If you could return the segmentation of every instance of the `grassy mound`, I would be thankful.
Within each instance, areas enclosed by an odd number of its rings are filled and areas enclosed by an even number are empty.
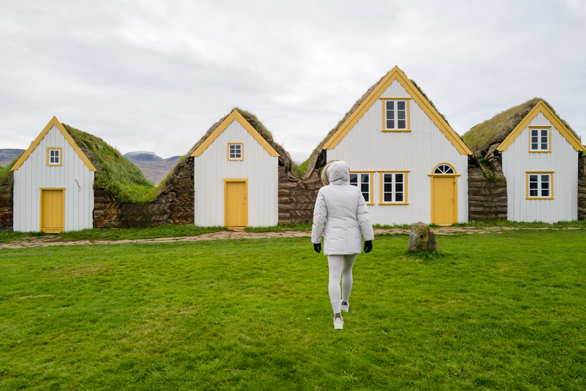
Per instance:
[[[119,202],[142,203],[149,201],[155,193],[155,188],[152,182],[147,179],[139,168],[122,156],[120,152],[106,143],[100,138],[84,132],[63,123],[64,127],[87,157],[94,165],[97,171],[94,184],[94,188],[102,188],[109,194],[116,198]]]

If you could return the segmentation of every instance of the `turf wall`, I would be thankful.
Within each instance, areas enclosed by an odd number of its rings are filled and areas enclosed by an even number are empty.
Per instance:
[[[507,189],[506,180],[502,171],[497,171],[491,176],[487,178],[482,170],[475,165],[470,163],[468,167],[469,205],[469,221],[503,220],[507,218]]]

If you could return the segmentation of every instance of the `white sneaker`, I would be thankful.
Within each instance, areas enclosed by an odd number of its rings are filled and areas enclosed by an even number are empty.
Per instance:
[[[334,318],[334,329],[337,330],[342,330],[344,322],[342,318]]]
[[[349,312],[349,303],[345,304],[344,305],[342,301],[341,303],[341,310],[347,312]]]

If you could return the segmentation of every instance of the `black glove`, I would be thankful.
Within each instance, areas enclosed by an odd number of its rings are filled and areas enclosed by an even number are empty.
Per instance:
[[[365,253],[369,253],[372,249],[373,248],[372,241],[368,240],[370,241],[365,241],[364,247],[364,251]]]
[[[314,246],[314,250],[318,253],[320,253],[321,249],[321,243],[314,243],[313,246]]]

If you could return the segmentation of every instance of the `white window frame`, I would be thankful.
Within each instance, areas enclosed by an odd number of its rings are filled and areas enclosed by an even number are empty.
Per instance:
[[[50,166],[61,166],[62,164],[62,148],[60,147],[48,147],[47,150],[47,165]],[[57,154],[52,154],[55,152]]]
[[[410,98],[382,98],[383,106],[383,132],[410,132]],[[399,121],[405,120],[405,127],[399,127]],[[404,103],[404,110],[399,110],[399,102]],[[404,111],[404,118],[399,120],[400,112]],[[387,117],[389,113],[392,113],[394,118],[390,119]],[[391,127],[387,126],[389,125],[388,121],[394,121]],[[392,104],[393,108],[389,110],[388,105]]]
[[[526,171],[527,179],[527,194],[526,198],[529,200],[547,200],[554,199],[554,171]],[[549,190],[549,195],[544,197],[543,192],[544,190]],[[544,189],[544,184],[548,182],[549,189]],[[536,188],[531,188],[531,184],[536,184]],[[543,180],[546,175],[548,178],[547,180]],[[536,191],[536,193],[531,193]]]
[[[529,127],[529,152],[534,153],[547,153],[551,152],[551,127],[546,126],[534,127]],[[534,144],[536,144],[538,148],[533,148]],[[547,148],[545,149],[543,148],[544,144]],[[536,143],[533,143],[535,139]]]
[[[228,160],[231,161],[239,161],[243,160],[243,143],[228,143]],[[232,148],[230,147],[234,147],[234,152],[232,152]],[[239,148],[239,152],[237,151]],[[234,155],[234,157],[231,156]]]
[[[355,185],[360,189],[363,196],[367,205],[374,205],[373,194],[373,175],[372,175],[374,171],[350,171],[350,184],[354,186],[352,183],[352,175],[356,175],[357,180]],[[363,181],[362,175],[368,175],[368,190],[367,192],[364,191],[363,186],[365,183]],[[366,193],[368,194],[368,201],[364,194]]]
[[[380,175],[380,200],[379,205],[408,205],[408,175],[409,171],[379,171]],[[391,186],[391,191],[385,191],[385,175],[391,175],[392,181],[390,184]],[[403,175],[401,184],[403,184],[402,191],[397,191],[397,183],[396,179],[398,175]],[[385,201],[385,194],[391,193],[391,201]],[[397,197],[398,193],[403,195],[402,200],[397,201]]]

